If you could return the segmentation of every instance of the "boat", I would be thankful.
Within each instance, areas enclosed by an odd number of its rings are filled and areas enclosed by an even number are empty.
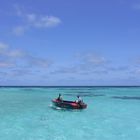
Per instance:
[[[87,104],[83,103],[84,102],[78,103],[74,101],[70,101],[62,100],[55,99],[53,100],[52,101],[53,105],[54,105],[61,108],[72,109],[83,109],[87,108]]]

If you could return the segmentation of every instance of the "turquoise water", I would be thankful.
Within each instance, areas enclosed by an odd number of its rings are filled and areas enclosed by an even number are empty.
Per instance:
[[[130,87],[132,88],[124,87],[72,87],[40,88],[27,87],[21,88],[8,88],[2,87],[0,90],[0,140],[83,140],[87,139],[100,140],[136,140],[140,139],[140,87]],[[51,107],[51,99],[55,98],[59,93],[63,94],[63,98],[67,100],[76,100],[76,95],[80,95],[88,105],[88,108],[84,110],[58,110]]]

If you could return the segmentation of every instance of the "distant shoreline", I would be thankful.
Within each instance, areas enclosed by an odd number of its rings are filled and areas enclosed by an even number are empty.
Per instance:
[[[129,88],[134,87],[140,87],[140,85],[138,86],[132,86],[134,85],[130,86],[132,85],[126,86],[121,85],[123,86],[107,86],[109,85],[105,86],[34,86],[36,85],[31,86],[25,85],[27,86],[14,86],[8,85],[10,86],[0,86],[0,88],[4,88],[2,87],[9,88],[91,88],[102,87],[107,88],[105,87],[109,88],[108,87],[114,88],[112,87],[117,88],[121,88],[119,87],[125,88],[126,87],[128,88],[131,87]]]

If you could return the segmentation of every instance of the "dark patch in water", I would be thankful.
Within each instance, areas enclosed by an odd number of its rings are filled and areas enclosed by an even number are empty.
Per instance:
[[[138,97],[134,96],[135,97],[129,96],[112,96],[111,98],[117,99],[128,100],[140,100],[140,99],[139,95]]]
[[[103,94],[78,94],[74,93],[76,94],[65,94],[63,95],[70,96],[74,96],[74,97],[78,95],[80,95],[82,97],[89,97],[102,96],[106,96]]]
[[[92,92],[83,91],[79,91],[76,93],[90,93]]]
[[[106,96],[102,94],[80,94],[80,96],[86,97],[90,97],[101,96]]]
[[[83,93],[88,93],[88,94],[93,92],[87,91],[78,91],[74,92],[70,91],[64,91],[67,93],[73,93],[77,94],[75,93],[78,93],[82,94]]]
[[[65,90],[82,90],[84,89],[76,88],[72,88],[68,89]]]
[[[24,88],[21,90],[28,91],[33,91],[33,89],[29,88]]]
[[[60,90],[65,91],[79,91],[84,90],[82,89],[76,88],[78,89],[74,88],[76,89],[70,88],[60,88],[56,89],[58,90],[62,91]],[[86,90],[86,89],[85,88],[85,90]]]

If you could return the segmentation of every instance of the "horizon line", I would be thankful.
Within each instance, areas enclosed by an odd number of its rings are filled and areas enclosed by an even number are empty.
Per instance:
[[[0,85],[0,87],[140,87],[140,85],[53,85],[49,86],[45,85]]]

